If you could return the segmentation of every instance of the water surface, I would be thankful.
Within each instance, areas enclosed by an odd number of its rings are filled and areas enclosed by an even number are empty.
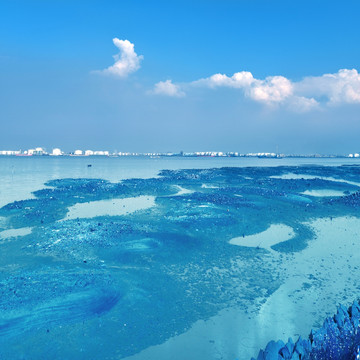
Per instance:
[[[360,173],[357,166],[337,166],[358,163],[347,159],[225,159],[59,158],[0,158],[0,173],[2,177],[0,220],[0,311],[1,357],[17,359],[49,357],[54,359],[75,358],[132,359],[248,359],[270,340],[307,335],[311,328],[319,327],[325,316],[333,313],[339,301],[348,306],[356,297],[359,289],[356,280],[360,275],[359,260],[359,195]]]

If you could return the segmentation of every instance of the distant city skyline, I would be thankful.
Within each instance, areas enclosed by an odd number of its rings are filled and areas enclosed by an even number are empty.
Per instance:
[[[46,148],[40,147],[35,147],[35,148],[24,150],[8,150],[0,149],[0,156],[45,156],[82,156],[86,157],[93,156],[143,156],[154,157],[165,156],[170,157],[174,156],[195,157],[261,157],[273,158],[292,157],[339,157],[360,158],[360,153],[338,154],[331,153],[325,154],[326,153],[308,154],[295,154],[287,153],[287,154],[275,152],[261,152],[243,153],[236,151],[225,152],[221,151],[204,151],[186,152],[182,151],[178,152],[173,152],[169,151],[165,152],[135,152],[102,150],[93,150],[89,149],[85,150],[79,149],[68,151],[64,151],[59,148],[52,148],[49,152]]]
[[[309,1],[221,0],[166,0],[84,1],[34,1],[16,0],[0,2],[0,149],[30,149],[37,143],[49,149],[54,145],[66,149],[110,149],[137,152],[197,151],[201,149],[220,149],[225,152],[248,153],[262,151],[305,154],[353,154],[359,144],[360,124],[360,49],[357,45],[360,28],[358,17],[360,2],[353,0],[318,2]]]

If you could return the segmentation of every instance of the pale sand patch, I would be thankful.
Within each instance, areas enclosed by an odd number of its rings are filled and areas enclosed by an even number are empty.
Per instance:
[[[307,190],[301,193],[301,194],[316,197],[338,197],[343,196],[346,194],[342,191],[334,190],[322,189],[318,189],[320,190]]]
[[[295,236],[295,234],[292,228],[286,225],[282,224],[272,224],[269,228],[262,232],[257,234],[240,237],[233,238],[228,242],[233,245],[249,247],[257,247],[264,248],[269,250],[272,246],[278,243],[289,240]]]
[[[30,227],[24,227],[22,228],[15,229],[11,229],[5,230],[0,232],[0,239],[5,239],[15,237],[25,236],[30,234],[32,232],[32,228]]]
[[[114,199],[95,201],[84,203],[79,203],[73,206],[69,207],[69,211],[66,216],[63,220],[66,220],[80,218],[90,218],[100,216],[115,216],[126,215],[136,212],[134,211],[144,210],[155,206],[155,196],[138,196],[140,197],[135,197],[120,199]]]
[[[288,336],[300,335],[305,336],[309,334],[311,328],[320,327],[325,317],[335,313],[337,304],[342,303],[347,306],[354,300],[358,298],[358,279],[360,275],[360,243],[359,239],[360,219],[343,217],[331,220],[325,219],[319,219],[309,223],[316,233],[316,239],[310,241],[307,248],[300,252],[288,257],[287,261],[282,263],[282,272],[287,275],[284,284],[274,293],[270,296],[262,307],[258,315],[264,325],[259,330],[265,333],[275,331],[274,338],[280,338],[281,334],[278,330],[287,335],[281,339],[286,340]],[[267,345],[264,341],[262,346]]]
[[[200,319],[185,333],[171,338],[162,344],[150,347],[133,356],[129,357],[123,360],[146,360],[150,359],[165,360],[195,360],[199,359],[218,360],[219,358],[228,359],[248,360],[252,357],[256,358],[260,348],[264,348],[269,341],[281,339],[286,342],[289,336],[296,340],[299,335],[306,338],[309,334],[311,329],[321,326],[326,316],[330,316],[336,312],[336,307],[340,302],[347,306],[351,304],[353,300],[358,298],[358,280],[360,276],[360,242],[359,238],[360,228],[360,219],[343,217],[331,220],[327,219],[316,220],[308,224],[313,228],[317,236],[310,242],[308,247],[302,251],[294,254],[284,255],[272,251],[271,256],[279,265],[279,271],[284,280],[283,285],[268,298],[258,311],[254,311],[251,305],[246,311],[236,307],[222,310],[216,315],[205,321]]]

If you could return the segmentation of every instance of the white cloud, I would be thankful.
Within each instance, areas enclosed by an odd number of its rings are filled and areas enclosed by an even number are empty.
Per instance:
[[[328,104],[333,105],[345,103],[360,103],[360,75],[356,69],[348,70],[350,69],[341,69],[336,73],[330,74],[326,74],[316,77],[307,77],[295,85],[296,91],[300,94],[311,95],[315,97],[325,97]]]
[[[315,109],[319,109],[320,105],[318,101],[317,101],[313,98],[308,98],[300,96],[292,96],[287,100],[287,104],[286,104],[288,109],[297,112],[307,112]]]
[[[250,71],[243,71],[235,73],[231,76],[219,73],[187,84],[178,85],[169,80],[157,82],[150,94],[163,95],[173,97],[185,97],[184,87],[199,86],[214,89],[222,87],[232,88],[241,90],[245,96],[255,101],[272,106],[283,106],[289,109],[302,112],[325,106],[360,103],[360,75],[356,69],[342,69],[335,73],[326,74],[319,76],[306,77],[300,81],[294,82],[283,76],[269,76],[264,79],[256,79]],[[143,56],[137,55],[134,49],[134,44],[127,40],[121,40],[114,37],[113,42],[120,52],[114,56],[114,65],[98,72],[123,78],[138,70]]]
[[[192,83],[194,85],[207,86],[213,88],[223,86],[238,88],[249,86],[255,81],[251,72],[243,71],[234,74],[233,76],[229,77],[227,75],[218,73],[211,76],[209,78],[201,79]]]
[[[211,88],[222,87],[228,87],[240,89],[244,89],[245,95],[256,101],[262,102],[270,105],[271,104],[280,103],[293,94],[293,87],[291,81],[282,76],[272,76],[268,77],[263,80],[257,79],[254,78],[251,72],[245,71],[235,73],[235,74],[230,77],[224,74],[216,74],[204,79],[201,79],[192,83],[194,86],[203,86]]]
[[[115,76],[123,78],[127,77],[130,74],[136,71],[140,68],[140,63],[143,58],[143,55],[138,56],[134,50],[134,44],[127,40],[119,40],[118,38],[114,38],[113,41],[114,45],[120,50],[119,54],[113,56],[115,63],[111,66],[101,71],[101,73]]]
[[[271,76],[273,77],[268,77],[264,80],[255,80],[246,90],[247,95],[254,100],[262,102],[269,104],[277,103],[281,103],[292,95],[293,95],[293,87],[291,82],[286,78],[282,76]]]
[[[209,77],[191,83],[195,86],[202,86],[210,88],[226,87],[242,89],[245,95],[255,101],[270,105],[284,106],[295,111],[309,111],[316,108],[320,108],[320,105],[337,105],[353,103],[360,103],[360,74],[355,70],[341,69],[336,73],[330,74],[326,74],[316,77],[307,77],[299,81],[294,82],[282,76],[271,76],[267,77],[263,80],[254,78],[250,72],[244,71],[236,73],[230,77],[223,74],[216,74]]]
[[[152,92],[153,94],[170,96],[173,97],[184,97],[186,93],[182,91],[179,85],[173,84],[171,80],[167,80],[165,81],[161,81],[155,84]]]

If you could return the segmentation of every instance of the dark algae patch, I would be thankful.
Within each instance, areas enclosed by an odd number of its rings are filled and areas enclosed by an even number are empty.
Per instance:
[[[31,227],[33,231],[28,235],[2,239],[0,243],[0,359],[96,359],[120,359],[137,353],[153,345],[161,344],[171,337],[184,333],[198,320],[208,319],[224,309],[234,307],[247,311],[258,311],[267,298],[282,285],[284,277],[279,268],[282,257],[304,250],[317,236],[308,224],[315,219],[349,216],[359,217],[360,203],[359,186],[352,182],[360,182],[360,168],[353,166],[326,167],[316,166],[265,168],[230,168],[199,170],[162,171],[156,179],[132,179],[114,183],[100,179],[61,179],[48,182],[47,187],[34,193],[35,198],[8,204],[0,209],[0,214],[5,220],[4,230]],[[123,199],[140,196],[155,196],[155,206],[121,216],[103,216],[65,220],[69,207],[81,203],[112,199]],[[271,251],[258,246],[245,247],[228,244],[233,237],[243,237],[265,231],[272,224],[283,224],[292,228],[294,235],[290,240],[273,244]],[[343,196],[317,197],[303,194],[307,191],[324,189],[343,192]],[[313,349],[313,342],[319,343],[320,335],[313,334],[315,340],[304,340],[303,348]],[[280,178],[289,173],[299,175],[296,179]],[[302,287],[303,291],[311,291],[312,285],[306,282]],[[291,353],[298,345],[283,344]],[[313,359],[323,358],[320,352]]]

